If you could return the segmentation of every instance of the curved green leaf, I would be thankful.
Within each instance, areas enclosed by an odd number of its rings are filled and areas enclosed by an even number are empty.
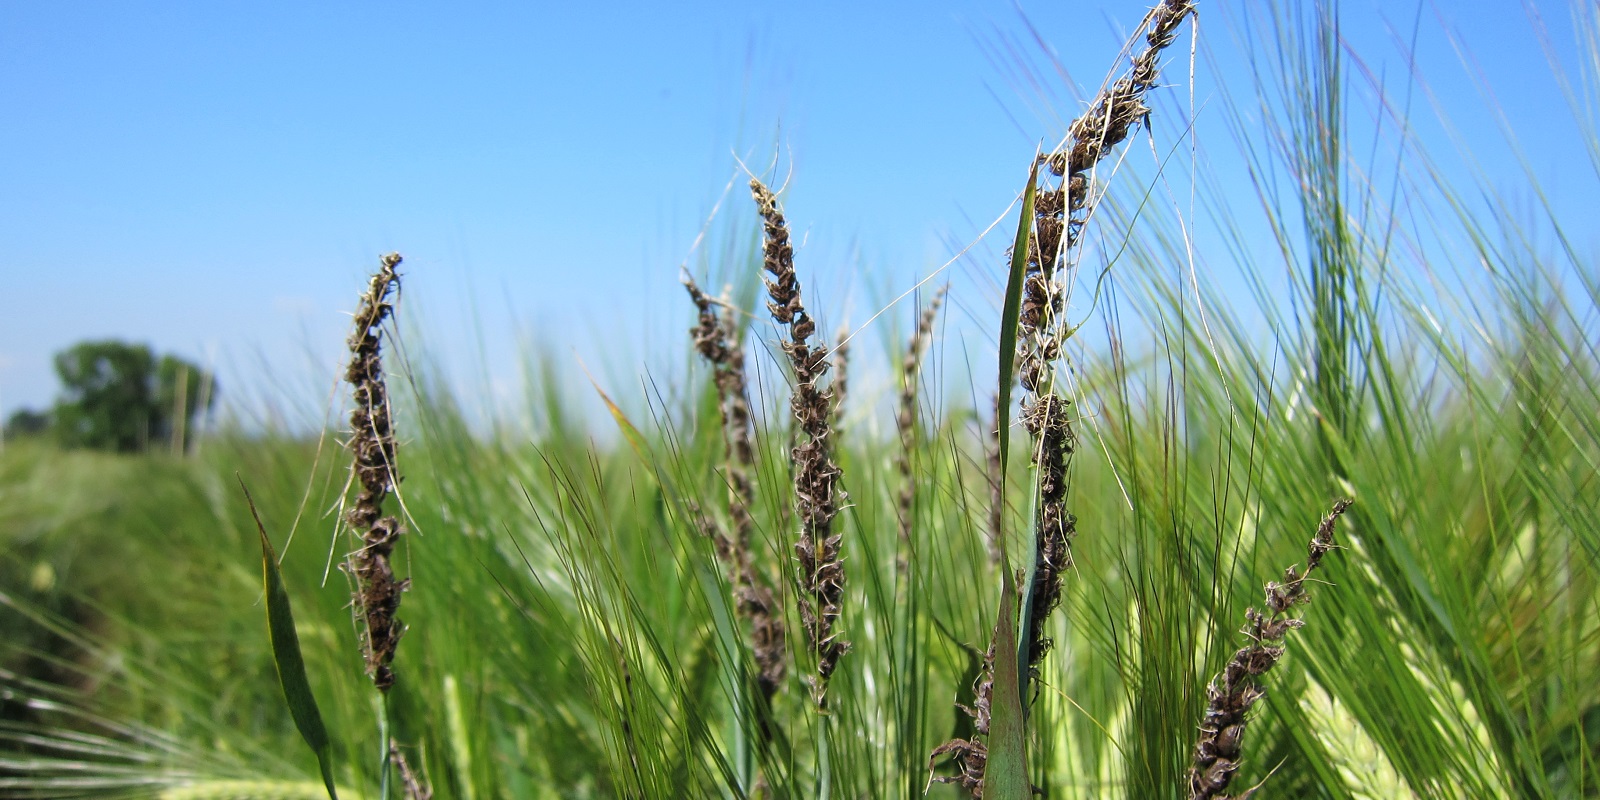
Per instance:
[[[259,532],[264,572],[264,596],[267,614],[269,635],[274,658],[286,700],[299,733],[316,755],[324,783],[331,800],[338,800],[333,778],[330,742],[307,677],[289,600],[279,569],[276,555],[252,498],[243,480],[238,478]]]
[[[1023,195],[1021,214],[1012,250],[1012,257],[1002,312],[999,347],[998,399],[996,421],[998,432],[1000,470],[999,483],[1004,488],[1009,449],[1010,405],[1014,374],[1017,333],[1021,301],[1032,229],[1038,166],[1037,158],[1032,166]]]

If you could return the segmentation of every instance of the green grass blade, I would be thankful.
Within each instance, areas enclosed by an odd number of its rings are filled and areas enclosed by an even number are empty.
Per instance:
[[[600,386],[598,382],[588,370],[586,365],[579,358],[578,363],[620,429],[629,445],[640,459],[646,463],[650,463],[649,446],[645,437],[620,408]]]
[[[984,776],[984,797],[996,800],[1029,800],[1031,792],[1027,766],[1027,742],[1017,659],[1017,623],[1018,599],[1008,558],[1002,553],[1002,592],[999,613],[995,631],[989,751]],[[1029,201],[1032,194],[1030,182]]]
[[[1002,315],[999,367],[999,397],[996,416],[1000,457],[1000,485],[1004,491],[1009,454],[1010,398],[1013,384],[1017,333],[1020,314],[1020,301],[1024,286],[1028,256],[1030,249],[1038,166],[1039,162],[1035,158],[1023,195],[1022,209],[1012,251],[1012,258]],[[1032,583],[1036,566],[1032,560],[1038,548],[1032,547],[1027,568],[1028,592],[1022,607],[1023,616],[1021,623],[1023,630],[1030,629],[1033,601]],[[1021,653],[1013,653],[1008,659],[1016,662],[1012,672],[1020,687],[1026,686],[1027,677],[1015,672],[1026,660]]]
[[[1009,435],[1011,390],[1013,385],[1017,334],[1021,296],[1023,288],[1032,229],[1038,163],[1037,158],[1030,170],[1024,193],[1018,227],[1012,250],[1012,258],[1003,305],[999,343],[998,402],[996,420],[1000,458],[1000,485],[1004,488],[1009,452]]]
[[[264,596],[267,613],[269,634],[275,662],[286,700],[299,733],[316,755],[323,780],[331,800],[338,800],[332,770],[331,745],[306,674],[290,603],[279,569],[276,555],[248,489],[240,477],[240,484],[259,532],[264,572]]]

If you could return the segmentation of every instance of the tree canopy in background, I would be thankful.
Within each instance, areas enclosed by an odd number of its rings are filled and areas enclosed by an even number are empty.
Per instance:
[[[185,447],[197,413],[211,407],[216,396],[214,378],[197,366],[173,355],[156,356],[147,345],[108,340],[82,342],[55,356],[55,368],[64,390],[48,417],[48,426],[62,445],[133,453],[156,443],[166,443],[180,450]],[[24,411],[13,416],[14,424],[7,424],[7,434],[37,432],[42,426],[38,412]]]

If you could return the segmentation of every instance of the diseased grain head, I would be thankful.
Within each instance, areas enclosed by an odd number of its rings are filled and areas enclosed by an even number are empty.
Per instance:
[[[432,800],[434,793],[431,785],[410,762],[398,743],[391,741],[389,753],[391,763],[398,774],[400,790],[406,800]]]
[[[396,517],[383,515],[383,502],[400,482],[395,467],[396,447],[391,410],[382,363],[381,325],[394,311],[388,298],[399,282],[400,254],[385,255],[360,300],[355,317],[355,328],[349,340],[351,356],[346,374],[354,403],[350,418],[351,432],[348,446],[353,458],[352,472],[358,495],[345,513],[345,520],[360,543],[344,567],[355,578],[354,604],[364,623],[363,654],[368,672],[377,688],[385,692],[394,685],[393,657],[406,626],[396,617],[402,593],[409,588],[409,580],[396,579],[390,560],[396,542],[406,531]]]
[[[687,274],[682,280],[697,310],[697,323],[690,331],[697,351],[712,365],[718,395],[724,442],[724,470],[728,485],[728,508],[734,531],[731,537],[697,508],[690,509],[700,530],[712,539],[716,553],[727,570],[732,585],[736,611],[750,624],[751,652],[757,667],[757,681],[764,697],[770,700],[781,687],[786,674],[787,648],[785,627],[771,586],[755,560],[751,545],[751,532],[755,524],[750,512],[755,502],[754,461],[743,352],[734,327],[732,310],[719,315],[716,302],[704,293]]]
[[[1067,409],[1068,402],[1054,393],[1030,400],[1024,408],[1021,422],[1034,438],[1033,460],[1036,466],[1037,494],[1035,526],[1035,570],[1031,589],[1032,609],[1026,634],[1029,641],[1026,662],[1031,677],[1037,677],[1042,661],[1052,644],[1045,631],[1049,614],[1059,605],[1064,575],[1072,567],[1071,544],[1076,535],[1076,517],[1065,507],[1068,484],[1068,462],[1075,448],[1075,439]]]
[[[1134,58],[1130,70],[1096,96],[1089,109],[1069,126],[1066,146],[1039,158],[1053,177],[1041,176],[1035,194],[1033,226],[1026,263],[1018,321],[1017,372],[1023,394],[1021,421],[1033,437],[1032,457],[1038,479],[1035,525],[1034,580],[1029,593],[1027,663],[1032,677],[1037,677],[1040,663],[1051,644],[1045,634],[1048,616],[1059,603],[1063,573],[1071,566],[1070,546],[1076,532],[1076,519],[1066,508],[1068,466],[1075,442],[1068,400],[1056,391],[1052,370],[1068,334],[1063,322],[1064,298],[1062,266],[1077,243],[1091,207],[1092,170],[1107,153],[1127,139],[1132,128],[1149,115],[1142,99],[1158,78],[1160,53],[1175,40],[1178,25],[1194,11],[1194,0],[1164,0],[1145,17],[1145,47]]]
[[[1250,643],[1239,649],[1207,687],[1208,703],[1194,748],[1189,780],[1190,800],[1227,800],[1226,791],[1239,765],[1248,710],[1266,694],[1258,679],[1274,667],[1285,653],[1282,641],[1288,632],[1304,625],[1303,620],[1285,616],[1295,606],[1308,601],[1304,582],[1320,565],[1325,555],[1335,547],[1333,537],[1335,523],[1353,501],[1339,499],[1320,523],[1308,547],[1308,558],[1304,574],[1288,567],[1283,582],[1267,582],[1265,589],[1265,612],[1247,608],[1244,634]],[[1239,796],[1250,796],[1252,789]]]
[[[1064,146],[1039,158],[1056,181],[1043,179],[1036,193],[1034,229],[1019,325],[1019,374],[1022,386],[1030,392],[1042,384],[1047,364],[1059,355],[1059,319],[1062,309],[1062,289],[1055,276],[1067,252],[1076,246],[1093,205],[1092,171],[1103,158],[1128,138],[1132,130],[1150,115],[1143,98],[1158,82],[1161,53],[1175,41],[1179,25],[1194,12],[1194,0],[1163,0],[1145,17],[1145,47],[1134,57],[1130,70],[1098,94],[1087,111],[1068,126],[1068,139]]]
[[[787,225],[774,193],[756,178],[749,183],[764,228],[763,267],[769,310],[775,322],[787,328],[781,347],[795,376],[790,402],[798,433],[792,453],[796,515],[802,525],[796,544],[799,615],[811,649],[817,660],[817,671],[811,680],[813,699],[818,708],[826,708],[827,683],[840,658],[851,646],[837,630],[846,576],[840,553],[841,537],[831,529],[844,495],[838,486],[840,471],[831,454],[833,401],[818,384],[830,366],[828,347],[809,343],[817,328],[805,307],[795,269]]]
[[[897,510],[901,551],[897,558],[897,567],[903,574],[907,567],[907,552],[911,544],[911,533],[916,495],[912,459],[916,447],[919,380],[922,360],[932,340],[935,322],[948,288],[948,284],[938,290],[923,311],[907,346],[901,365],[901,386],[896,419],[901,445],[895,461],[901,481]]]
[[[1102,91],[1083,115],[1069,125],[1066,142],[1054,151],[1037,157],[1026,196],[1031,196],[1032,217],[1016,241],[1027,250],[1007,257],[1022,262],[1013,353],[1001,353],[1001,359],[1015,358],[1015,376],[1022,389],[1020,421],[1032,436],[1030,458],[1035,468],[1032,575],[1021,610],[1024,637],[1019,659],[1027,674],[1024,687],[1038,678],[1043,659],[1052,644],[1046,634],[1049,615],[1061,602],[1063,575],[1072,565],[1071,549],[1077,522],[1066,506],[1069,465],[1076,446],[1068,400],[1056,388],[1054,370],[1070,330],[1063,323],[1067,268],[1093,205],[1092,169],[1150,114],[1142,99],[1158,80],[1160,53],[1174,42],[1179,25],[1194,12],[1194,0],[1161,0],[1143,22],[1145,46],[1134,58],[1130,71]],[[950,756],[958,766],[958,774],[938,779],[959,784],[978,796],[982,794],[987,753],[982,727],[972,739],[953,739],[934,751],[930,766],[942,756]],[[991,559],[1002,560],[1004,501],[1001,419],[1005,416],[997,398],[989,471],[992,475],[989,538]],[[984,720],[984,694],[980,689],[973,717]],[[1011,386],[1001,386],[1001,396],[1009,396]],[[988,661],[992,664],[995,649],[991,644]]]
[[[988,750],[984,738],[989,736],[994,682],[995,646],[992,640],[988,650],[984,653],[980,670],[971,687],[974,695],[974,703],[970,706],[957,702],[956,708],[972,720],[974,733],[970,738],[954,738],[936,747],[930,754],[928,766],[932,781],[960,786],[977,799],[983,796],[985,771],[988,758]],[[934,772],[942,758],[947,758],[955,768],[954,775],[939,775]]]

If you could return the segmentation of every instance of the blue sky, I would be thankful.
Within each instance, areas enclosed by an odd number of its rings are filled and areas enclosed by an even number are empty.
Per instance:
[[[683,353],[687,306],[676,283],[678,267],[735,169],[735,153],[766,166],[777,142],[790,186],[787,209],[821,299],[855,322],[938,265],[1008,207],[1037,142],[1057,137],[1075,98],[1093,92],[1145,3],[1116,0],[1029,2],[589,4],[563,3],[99,3],[62,1],[0,4],[0,415],[49,403],[57,390],[50,354],[86,337],[136,340],[217,367],[225,396],[264,398],[314,410],[326,401],[354,296],[381,251],[406,255],[406,309],[459,378],[515,392],[515,341],[534,340],[565,364],[576,351],[591,367],[625,377],[664,353]],[[1475,146],[1492,146],[1494,131],[1444,32],[1458,33],[1527,136],[1535,167],[1566,203],[1593,200],[1594,173],[1562,168],[1584,158],[1519,1],[1424,5],[1420,49],[1434,66],[1428,76]],[[1346,0],[1346,35],[1379,71],[1404,76],[1390,26],[1409,33],[1417,5]],[[1201,44],[1215,55],[1195,76],[1199,136],[1228,137],[1213,100],[1219,75],[1237,67],[1226,7],[1202,3]],[[1571,14],[1564,2],[1535,2],[1565,56],[1573,55]],[[1052,53],[1078,83],[1071,87],[1049,69]]]

